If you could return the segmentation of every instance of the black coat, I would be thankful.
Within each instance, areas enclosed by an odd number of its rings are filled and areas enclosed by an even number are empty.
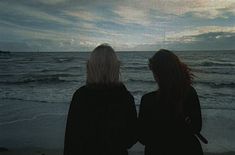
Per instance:
[[[128,155],[127,149],[129,148],[137,142],[137,115],[135,107],[134,100],[133,96],[129,93],[123,84],[113,86],[84,86],[80,88],[74,93],[70,106],[67,119],[67,123],[65,135],[64,151],[64,155]]]
[[[190,87],[185,99],[183,103],[183,109],[184,116],[176,118],[173,112],[173,108],[163,103],[160,103],[159,96],[159,92],[155,91],[144,95],[141,100],[139,116],[138,120],[139,124],[139,140],[145,147],[145,155],[171,155],[175,154],[186,155],[201,155],[203,154],[200,142],[196,137],[195,134],[200,132],[202,126],[202,122],[200,106],[197,93],[193,87]],[[185,122],[185,117],[189,117],[191,121],[189,124]]]

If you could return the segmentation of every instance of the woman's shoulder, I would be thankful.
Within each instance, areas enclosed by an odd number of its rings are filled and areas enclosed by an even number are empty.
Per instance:
[[[157,91],[155,91],[149,92],[143,95],[141,99],[142,103],[144,101],[155,100],[157,97],[158,99],[159,93],[158,89]]]
[[[84,85],[80,87],[75,90],[73,94],[73,97],[77,97],[83,93],[85,90],[86,92],[86,85]]]
[[[133,96],[131,94],[123,83],[119,83],[121,84],[111,85],[84,85],[79,88],[74,92],[74,96],[82,96],[80,95],[84,96],[92,94],[94,95],[105,94],[109,95],[114,94],[125,94],[129,96]]]
[[[85,89],[85,91],[98,92],[102,93],[103,92],[114,92],[123,91],[127,91],[127,90],[124,84],[122,83],[119,83],[115,84],[104,84],[106,85],[102,84],[89,84],[85,85],[80,88],[79,87],[80,91],[84,91]]]
[[[153,92],[149,92],[143,95],[141,99],[140,106],[140,111],[143,113],[147,112],[145,111],[149,112],[149,110],[156,106],[156,102],[159,95],[159,92],[157,91],[151,91]]]
[[[188,91],[189,96],[192,96],[197,95],[197,91],[196,90],[193,86],[189,86]]]

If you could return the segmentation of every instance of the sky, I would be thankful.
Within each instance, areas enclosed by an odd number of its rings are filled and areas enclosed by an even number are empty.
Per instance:
[[[235,50],[235,0],[0,0],[0,50],[19,51],[91,51],[98,45],[102,43],[109,43],[116,51],[154,51],[163,48],[175,50]]]

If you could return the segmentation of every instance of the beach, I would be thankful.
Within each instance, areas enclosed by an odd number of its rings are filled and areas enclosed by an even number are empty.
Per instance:
[[[1,155],[63,155],[62,151],[60,150],[31,150],[27,151],[23,150],[14,150],[12,151],[5,152],[1,152],[0,151]],[[224,153],[204,153],[204,155],[235,155],[235,152],[226,152]],[[133,151],[128,153],[130,154],[128,155],[144,155],[144,152],[143,151],[139,152],[135,152]]]
[[[63,155],[63,150],[59,149],[14,149],[16,150],[11,150],[3,152],[0,152],[1,155]],[[137,144],[129,151],[129,155],[144,155],[143,146],[137,146],[141,144]],[[212,153],[204,152],[204,155],[235,155],[235,152],[228,152]],[[139,147],[141,148],[138,148]]]
[[[78,88],[85,84],[86,76],[86,63],[89,53],[75,52],[67,52],[56,53],[50,52],[42,53],[38,52],[32,53],[28,52],[12,53],[5,57],[0,55],[0,100],[0,146],[8,149],[9,151],[0,152],[0,154],[16,155],[49,155],[62,154],[65,129],[68,110],[72,95]],[[195,77],[193,85],[197,91],[201,105],[203,122],[202,133],[208,140],[209,144],[202,144],[203,150],[208,155],[235,155],[235,120],[235,85],[234,81],[235,69],[235,58],[234,51],[182,51],[176,53],[183,61],[191,67]],[[148,68],[148,58],[155,52],[118,52],[118,56],[121,62],[121,79],[128,89],[134,96],[137,110],[138,110],[141,96],[146,93],[157,89],[157,86],[151,73]],[[143,154],[143,146],[137,143],[130,151],[130,155]]]

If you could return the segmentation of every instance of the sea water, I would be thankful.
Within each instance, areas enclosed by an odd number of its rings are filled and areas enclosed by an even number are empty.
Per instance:
[[[72,96],[76,89],[84,85],[86,80],[86,62],[89,56],[90,52],[16,52],[0,55],[0,147],[15,148],[63,148],[64,132],[69,104]],[[210,143],[206,145],[202,144],[205,151],[210,152],[226,152],[235,150],[235,51],[175,51],[176,55],[191,68],[195,76],[193,85],[197,91],[201,104],[203,119],[203,126],[202,133]],[[148,67],[148,60],[155,52],[134,52],[117,52],[119,58],[121,62],[121,79],[128,89],[134,95],[137,110],[139,107],[141,96],[146,93],[157,89],[158,87]]]

